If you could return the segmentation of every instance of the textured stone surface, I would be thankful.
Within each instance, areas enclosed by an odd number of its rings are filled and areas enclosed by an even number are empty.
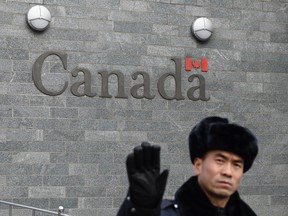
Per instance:
[[[253,168],[244,177],[239,191],[259,216],[287,216],[288,172],[288,89],[287,85],[288,79],[288,4],[287,0],[276,1],[258,0],[224,0],[70,0],[0,0],[0,187],[1,199],[47,209],[57,210],[59,205],[63,205],[68,214],[86,216],[110,216],[115,215],[126,193],[128,184],[125,167],[125,156],[137,145],[145,140],[162,146],[161,156],[163,168],[171,169],[165,197],[172,197],[177,189],[193,172],[188,152],[187,137],[192,126],[204,117],[210,115],[219,115],[250,128],[258,136],[260,151]],[[157,81],[162,74],[175,71],[171,57],[182,58],[182,93],[185,99],[179,101],[162,99],[157,89]],[[59,91],[66,80],[69,85],[62,95],[54,97],[45,95],[36,88],[32,79],[32,65],[42,53],[53,50],[68,54],[68,63],[66,72],[58,58],[50,56],[44,64],[42,77],[45,88]],[[52,13],[52,21],[49,28],[43,33],[32,32],[26,24],[25,17],[30,7],[37,4],[45,5]],[[97,93],[95,97],[76,97],[70,91],[70,87],[75,83],[83,80],[83,74],[73,78],[70,73],[75,67],[88,69],[91,74],[92,91]],[[109,77],[109,92],[113,98],[101,98],[101,77],[98,71],[122,71],[125,81],[125,89],[128,99],[114,98],[117,94],[117,80],[115,76]],[[214,25],[213,37],[206,43],[200,43],[191,36],[191,25],[195,19],[202,16],[210,18]],[[156,96],[152,100],[132,98],[130,91],[131,87],[142,82],[140,77],[134,81],[130,75],[139,71],[146,72],[150,76],[151,93]],[[192,73],[200,73],[205,77],[208,101],[192,101],[187,98],[187,90],[194,85],[187,80]],[[208,58],[209,68],[207,73],[185,71],[183,65],[185,55],[195,59]],[[166,88],[169,94],[173,93],[175,83],[167,78]],[[26,210],[14,209],[13,215],[32,214]],[[0,216],[8,215],[8,209],[1,205]]]

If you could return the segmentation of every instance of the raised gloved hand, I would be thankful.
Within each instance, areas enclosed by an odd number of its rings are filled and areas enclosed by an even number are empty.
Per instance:
[[[148,143],[142,143],[141,146],[135,147],[133,153],[129,154],[126,161],[126,166],[128,175],[129,185],[129,192],[132,203],[137,206],[141,208],[154,208],[159,207],[164,193],[169,171],[165,169],[160,175],[160,146],[154,145],[153,146]]]

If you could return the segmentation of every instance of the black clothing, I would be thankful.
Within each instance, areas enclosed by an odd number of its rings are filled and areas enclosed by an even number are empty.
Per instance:
[[[196,176],[193,176],[179,188],[175,195],[175,200],[163,200],[161,204],[161,216],[256,216],[252,209],[242,200],[236,191],[230,198],[225,208],[220,208],[213,206],[208,198],[199,186],[198,181]],[[140,209],[135,206],[127,199],[122,205],[117,215],[118,216],[159,216],[160,207],[155,209]]]

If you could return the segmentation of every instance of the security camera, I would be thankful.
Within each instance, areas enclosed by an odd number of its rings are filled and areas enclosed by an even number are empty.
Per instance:
[[[192,30],[192,34],[193,34],[195,38],[201,41],[206,41],[212,36],[213,30],[213,26],[211,21],[207,18],[202,17],[197,19],[193,22],[191,30]]]
[[[38,31],[43,31],[48,28],[49,24],[51,21],[51,15],[49,11],[46,7],[38,5],[37,5],[35,6],[34,6],[28,11],[27,16],[27,21],[31,29]]]

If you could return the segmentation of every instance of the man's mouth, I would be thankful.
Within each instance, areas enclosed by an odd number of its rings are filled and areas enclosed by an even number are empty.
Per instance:
[[[232,183],[228,181],[222,180],[218,181],[219,184],[224,186],[227,187],[231,187],[232,185]]]

